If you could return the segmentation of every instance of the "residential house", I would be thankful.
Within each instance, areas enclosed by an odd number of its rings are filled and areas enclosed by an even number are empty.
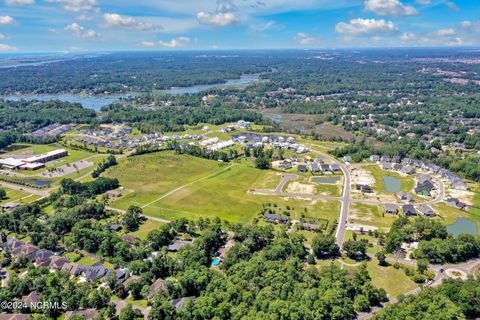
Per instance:
[[[436,216],[436,211],[434,210],[430,207],[426,205],[422,204],[417,206],[417,211],[424,215],[424,216],[431,217]]]
[[[109,225],[109,229],[112,231],[117,232],[121,230],[122,228],[122,226],[116,223],[113,223]]]
[[[120,238],[124,241],[132,245],[135,244],[136,244],[141,241],[139,238],[133,236],[128,234],[125,234]]]
[[[391,158],[391,162],[396,163],[400,163],[401,161],[401,157],[399,156],[394,156]]]
[[[465,184],[462,180],[456,179],[452,184],[453,189],[467,191],[469,189],[467,184]]]
[[[162,291],[165,295],[168,295],[168,289],[166,281],[162,279],[158,279],[149,287],[149,291],[148,298],[151,298],[158,293]]]
[[[17,258],[23,255],[28,256],[31,254],[32,254],[38,250],[38,248],[32,244],[28,243],[16,248],[17,249],[12,250],[12,255]]]
[[[403,168],[403,172],[406,174],[411,175],[416,173],[416,169],[414,167],[410,166],[406,166]]]
[[[371,186],[370,185],[362,184],[356,184],[356,189],[362,192],[363,193],[373,193],[373,190]]]
[[[390,156],[386,155],[382,155],[380,158],[380,161],[383,162],[390,162],[391,160]]]
[[[309,169],[312,173],[316,173],[320,172],[320,168],[318,164],[314,162],[308,165]]]
[[[278,214],[266,214],[264,215],[264,219],[266,222],[273,223],[277,223],[284,224],[289,222],[288,218]]]
[[[398,206],[395,204],[385,203],[384,206],[385,213],[390,214],[396,215],[398,212]]]
[[[329,166],[331,171],[334,172],[342,171],[341,170],[340,165],[338,164],[330,164],[330,166]]]
[[[388,162],[382,162],[381,164],[381,168],[384,170],[392,170],[392,164]]]
[[[468,208],[467,204],[462,202],[455,198],[448,198],[445,200],[445,204],[448,206],[456,208],[462,210],[467,210]]]
[[[38,291],[34,291],[29,294],[29,295],[22,297],[22,300],[24,304],[25,307],[29,309],[37,309],[38,304],[41,300],[40,299],[40,293],[36,292]]]
[[[44,249],[40,249],[27,256],[27,257],[30,261],[34,261],[35,265],[40,266],[48,266],[50,262],[50,258],[54,255],[54,251]]]
[[[416,216],[416,211],[413,205],[410,204],[406,204],[402,206],[402,210],[405,216]]]
[[[307,172],[307,165],[304,163],[299,163],[298,165],[297,163],[297,168],[298,172]]]
[[[92,309],[79,310],[75,311],[67,311],[65,315],[64,319],[67,320],[82,318],[86,320],[93,320],[97,319],[99,312],[98,310],[92,308]]]
[[[431,176],[427,174],[421,174],[417,176],[417,183],[415,188],[415,192],[420,195],[426,196],[430,196],[431,192],[434,188],[434,187]]]
[[[393,165],[393,169],[396,171],[400,171],[399,172],[403,171],[403,167],[404,168],[402,164],[396,163]]]
[[[188,297],[184,297],[177,299],[171,300],[170,303],[174,306],[176,310],[178,310],[182,309],[187,301],[191,301],[195,300],[196,297],[192,296]]]
[[[378,155],[372,155],[371,154],[370,159],[372,162],[376,162],[380,161],[380,156]]]
[[[411,194],[407,192],[402,191],[395,194],[396,196],[399,200],[407,202],[411,202],[413,199],[413,198]]]
[[[53,270],[61,270],[64,265],[65,264],[69,262],[69,261],[67,258],[59,256],[51,256],[50,259],[49,268]]]
[[[184,246],[191,243],[190,241],[179,240],[175,240],[172,244],[168,245],[167,249],[171,252],[177,252]]]
[[[93,265],[85,267],[83,269],[81,273],[85,278],[86,282],[93,282],[95,279],[102,278],[106,277],[110,272],[111,271],[101,264],[101,262],[98,262]]]
[[[293,167],[291,162],[285,161],[284,161],[280,163],[279,168],[283,170],[287,170],[292,168]]]
[[[123,284],[126,290],[128,291],[131,284],[132,283],[138,281],[140,278],[141,277],[137,275],[133,275],[131,276],[123,282]]]
[[[74,277],[78,276],[82,273],[83,269],[79,264],[71,262],[67,262],[66,264],[65,262],[61,268],[61,271],[67,272],[69,275]]]
[[[321,164],[320,167],[322,172],[325,174],[331,173],[331,170],[330,165],[326,164]]]

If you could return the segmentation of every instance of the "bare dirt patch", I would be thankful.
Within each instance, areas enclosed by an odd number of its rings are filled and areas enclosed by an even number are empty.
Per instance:
[[[472,205],[474,196],[474,193],[470,191],[466,191],[460,190],[451,189],[449,192],[450,196],[454,198],[456,198],[470,206]]]
[[[292,182],[288,184],[286,191],[287,193],[291,193],[310,194],[315,194],[315,187],[317,186],[310,184],[306,184],[298,182]]]
[[[352,183],[357,184],[370,185],[370,186],[374,185],[376,181],[375,180],[374,176],[368,171],[362,168],[353,168],[351,171],[351,175]]]

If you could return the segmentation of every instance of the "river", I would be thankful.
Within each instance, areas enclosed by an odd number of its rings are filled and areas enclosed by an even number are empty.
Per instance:
[[[18,101],[22,99],[27,100],[40,100],[38,101],[59,100],[74,103],[80,103],[85,108],[92,109],[98,112],[102,107],[110,104],[122,98],[126,98],[134,96],[134,94],[112,95],[97,95],[75,94],[67,94],[46,94],[38,95],[34,94],[16,95],[0,96],[2,98],[7,100]],[[212,88],[223,88],[237,86],[242,86],[261,81],[258,74],[246,74],[237,79],[228,80],[224,83],[208,85],[198,85],[186,87],[176,87],[159,91],[169,94],[177,95],[178,94],[194,94]]]

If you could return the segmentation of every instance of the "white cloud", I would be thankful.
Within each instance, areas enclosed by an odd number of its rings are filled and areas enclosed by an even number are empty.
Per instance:
[[[445,29],[441,29],[437,31],[437,35],[442,36],[448,36],[455,35],[456,33],[456,31],[452,28],[449,28]]]
[[[455,11],[459,11],[460,9],[460,7],[455,3],[451,1],[448,1],[444,3],[451,9]]]
[[[399,0],[365,0],[364,6],[365,10],[373,12],[381,16],[391,16],[396,17],[416,15],[419,13],[415,8],[411,6],[405,5]]]
[[[155,46],[155,42],[148,41],[144,41],[140,44],[144,47],[153,47]]]
[[[35,0],[5,0],[5,4],[8,6],[24,6],[31,5],[35,4]]]
[[[93,30],[91,29],[87,30],[82,26],[77,23],[72,23],[65,27],[65,30],[70,31],[72,31],[77,37],[90,38],[98,38],[99,34]]]
[[[219,27],[225,27],[234,25],[240,22],[240,19],[233,13],[217,13],[199,12],[197,15],[197,19],[199,23],[206,25],[209,25]]]
[[[431,0],[414,0],[418,3],[421,4],[426,5],[431,3]]]
[[[82,14],[74,18],[77,20],[82,21],[90,21],[94,19],[92,18],[94,17],[90,16],[87,15]]]
[[[98,1],[96,0],[47,0],[47,2],[54,3],[58,3],[63,5],[63,7],[66,11],[73,12],[77,12],[88,11],[93,9],[98,5]]]
[[[308,46],[316,44],[318,42],[318,38],[310,35],[303,32],[298,32],[297,34],[296,32],[295,38],[294,38],[297,43],[304,46]]]
[[[261,33],[266,31],[270,29],[276,25],[275,21],[266,21],[268,22],[252,25],[251,24],[250,29],[252,33]]]
[[[149,22],[144,22],[129,16],[125,16],[114,13],[106,13],[103,15],[107,27],[117,27],[126,29],[131,30],[139,31],[143,31],[159,29],[161,27],[155,26]]]
[[[163,41],[158,41],[158,43],[161,47],[168,48],[178,48],[183,47],[187,45],[191,42],[191,39],[187,37],[176,37],[178,38],[174,38],[167,42]]]
[[[215,12],[208,12],[202,11],[197,13],[197,21],[201,24],[213,26],[218,27],[226,27],[238,24],[241,20],[234,12],[239,9],[230,1],[224,0],[222,1],[217,1],[217,6]]]
[[[358,18],[356,19],[352,19],[349,23],[343,22],[338,23],[335,28],[335,32],[349,36],[366,36],[383,34],[384,35],[390,35],[398,33],[398,29],[393,22],[382,19],[378,20],[374,19],[366,19]]]
[[[10,16],[0,16],[0,25],[10,25],[15,24],[15,19]]]
[[[414,40],[417,38],[416,34],[407,32],[403,33],[400,37],[400,39],[405,41]]]
[[[0,52],[3,51],[3,52],[8,51],[14,51],[18,50],[18,48],[5,44],[0,44]]]
[[[4,40],[7,39],[7,36],[3,34],[0,34],[0,40]]]

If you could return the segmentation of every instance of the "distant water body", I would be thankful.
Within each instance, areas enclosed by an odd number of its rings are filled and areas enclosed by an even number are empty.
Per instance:
[[[32,100],[46,101],[51,100],[57,100],[74,103],[80,103],[85,108],[92,109],[98,112],[103,107],[111,104],[123,98],[127,98],[132,96],[131,94],[117,95],[96,95],[74,94],[47,94],[43,95],[28,94],[24,95],[18,95],[0,96],[2,98],[7,100],[18,101],[22,99],[29,101]],[[168,94],[176,95],[181,94],[193,94],[213,88],[224,88],[236,86],[242,86],[261,81],[258,74],[246,74],[237,79],[227,80],[225,83],[208,85],[198,85],[186,87],[178,87],[162,90],[160,91]]]

